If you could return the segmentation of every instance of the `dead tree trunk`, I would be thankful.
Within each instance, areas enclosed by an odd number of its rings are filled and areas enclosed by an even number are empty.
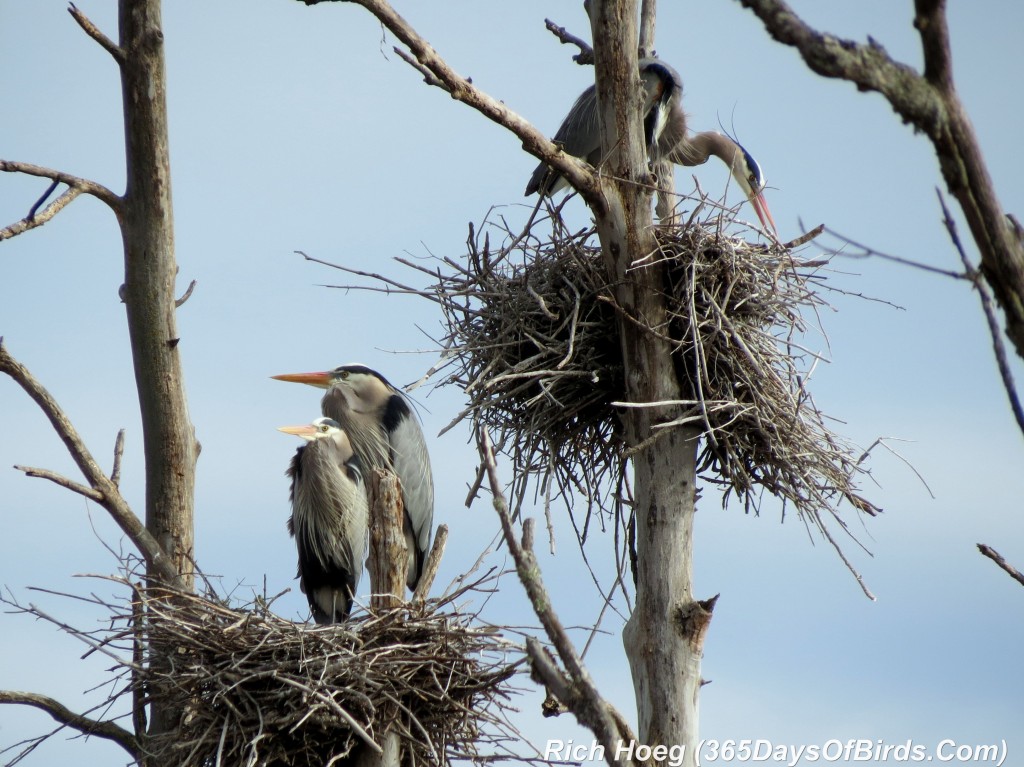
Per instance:
[[[678,428],[659,432],[653,427],[678,415],[675,405],[629,409],[623,416],[634,469],[637,571],[637,601],[623,635],[634,681],[641,743],[652,745],[684,745],[687,765],[693,765],[697,739],[697,695],[700,685],[701,646],[709,615],[694,604],[691,590],[697,432]],[[640,111],[637,57],[637,5],[635,0],[607,0],[591,4],[598,100],[602,119],[602,147],[611,173],[601,177],[605,208],[595,211],[607,271],[621,311],[619,323],[628,400],[637,404],[676,401],[682,398],[671,345],[649,329],[668,326],[664,270],[655,257],[639,268],[634,264],[655,252],[648,175]],[[705,617],[699,626],[687,619],[696,611]]]
[[[400,483],[394,473],[376,470],[369,473],[369,547],[368,568],[371,584],[371,611],[392,609],[400,605],[405,592],[408,555],[407,542],[403,531],[404,509]],[[354,760],[355,767],[397,767],[402,763],[401,743],[397,732],[387,730],[373,734],[380,751],[361,745]],[[393,717],[402,715],[398,710],[393,710]],[[378,701],[379,706],[390,705],[383,701]]]
[[[123,295],[126,309],[143,430],[146,471],[146,527],[167,553],[179,575],[178,588],[193,589],[194,524],[193,520],[194,476],[198,447],[188,412],[176,324],[175,284],[177,272],[175,257],[168,138],[163,37],[160,0],[121,0],[119,7],[122,88],[126,145],[127,185],[119,217],[124,249],[125,277]],[[167,706],[159,690],[150,690],[149,736],[157,736],[174,729],[182,712]],[[150,664],[160,668],[173,648],[149,646]],[[162,580],[149,568],[149,583]]]

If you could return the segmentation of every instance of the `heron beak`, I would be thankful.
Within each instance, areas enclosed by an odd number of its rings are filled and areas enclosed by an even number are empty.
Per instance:
[[[332,375],[330,371],[319,372],[284,374],[271,376],[273,379],[310,385],[320,388],[329,388],[332,384]]]
[[[278,431],[308,440],[312,440],[314,436],[317,432],[316,427],[310,424],[306,424],[306,425],[278,427]]]
[[[758,192],[750,195],[749,199],[764,229],[770,232],[778,239],[777,230],[772,216],[762,193]]]

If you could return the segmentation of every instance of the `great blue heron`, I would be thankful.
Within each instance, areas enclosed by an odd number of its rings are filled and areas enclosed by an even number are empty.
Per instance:
[[[645,138],[650,159],[654,161],[665,159],[680,165],[693,166],[703,164],[711,156],[716,156],[724,162],[751,203],[762,225],[775,233],[775,225],[762,193],[766,180],[759,165],[741,145],[729,137],[713,131],[698,133],[691,137],[687,135],[686,116],[681,107],[682,83],[680,76],[671,66],[656,58],[646,58],[639,61],[639,72],[645,95],[644,112]],[[596,167],[601,160],[600,129],[595,86],[590,86],[579,97],[558,129],[553,139],[568,154],[585,160]],[[526,196],[537,192],[548,196],[567,186],[567,181],[542,161],[534,171],[526,188]]]
[[[367,500],[359,458],[355,455],[348,436],[336,420],[320,418],[308,425],[280,427],[280,431],[298,436],[308,442],[298,449],[287,472],[291,479],[292,512],[287,528],[295,539],[298,552],[298,572],[301,590],[306,594],[314,620],[319,624],[339,623],[349,615],[361,575],[365,550],[368,518]]]
[[[329,371],[272,376],[279,380],[307,384],[328,390],[321,400],[323,415],[338,422],[347,434],[364,470],[385,469],[394,472],[401,484],[405,513],[405,536],[409,551],[406,582],[411,591],[418,585],[431,539],[433,511],[433,483],[430,462],[423,433],[407,397],[378,372],[360,364],[347,364]]]

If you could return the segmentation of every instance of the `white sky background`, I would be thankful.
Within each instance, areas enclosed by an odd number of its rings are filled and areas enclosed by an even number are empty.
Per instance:
[[[199,564],[241,591],[293,589],[276,606],[297,620],[308,613],[294,582],[295,552],[287,533],[287,463],[298,444],[274,429],[317,416],[319,392],[270,380],[269,375],[365,361],[401,385],[415,380],[436,360],[435,354],[390,354],[429,348],[440,318],[426,300],[324,289],[345,276],[302,260],[294,252],[416,280],[391,258],[464,255],[466,228],[495,206],[515,225],[530,214],[521,193],[535,162],[511,135],[431,87],[391,52],[392,38],[355,5],[225,1],[167,4],[164,9],[179,283],[199,282],[178,316],[191,412],[203,449],[198,468],[196,536]],[[847,547],[878,601],[868,601],[826,543],[810,543],[802,525],[767,501],[759,518],[721,506],[709,487],[697,515],[696,596],[721,595],[706,644],[700,727],[705,738],[769,738],[773,743],[820,744],[830,739],[986,743],[1007,738],[1013,764],[1024,750],[1020,729],[1024,590],[977,553],[973,544],[986,541],[1024,568],[1022,444],[1001,388],[978,299],[965,284],[879,260],[837,259],[832,283],[902,307],[832,294],[823,321],[829,340],[811,339],[833,362],[818,368],[811,389],[840,432],[864,447],[885,435],[928,481],[934,500],[902,461],[879,450],[868,494],[886,513],[855,527],[875,556]],[[657,52],[682,73],[692,129],[732,129],[763,165],[771,187],[766,195],[784,240],[819,222],[888,253],[955,270],[961,265],[941,225],[935,188],[942,185],[931,144],[902,125],[881,98],[810,74],[793,50],[776,45],[736,2],[662,3]],[[83,196],[47,225],[0,246],[0,336],[60,401],[97,457],[108,466],[117,428],[128,429],[123,488],[136,509],[143,511],[141,434],[119,287],[123,262],[115,220],[105,207]],[[0,1],[0,156],[54,167],[124,189],[120,89],[113,60],[76,28],[63,2]],[[78,474],[44,418],[19,387],[0,377],[0,584],[75,624],[94,627],[103,618],[73,601],[25,590],[28,585],[84,593],[103,587],[70,576],[113,571],[117,565],[102,544],[125,545],[102,511],[68,492],[10,469],[22,463]],[[586,38],[589,30],[579,4],[448,2],[397,6],[452,66],[550,135],[591,77],[543,27],[545,14]],[[992,0],[983,7],[954,1],[950,13],[957,86],[973,120],[1004,208],[1024,214],[1024,163],[1019,152],[1022,5]],[[418,391],[438,489],[436,520],[452,528],[440,584],[470,567],[498,527],[488,504],[462,505],[476,460],[465,429],[434,437],[464,405],[459,391]],[[0,617],[0,688],[38,690],[84,710],[109,661],[78,658],[86,649],[45,623],[5,614]],[[900,60],[921,64],[910,2],[803,2],[795,5],[810,23],[861,42],[870,34]],[[544,575],[566,624],[589,625],[600,604],[567,525],[561,524],[556,557],[540,552]],[[632,689],[614,615],[587,659],[606,696],[632,715]],[[27,763],[117,764],[123,757],[115,746],[57,739],[39,749]],[[541,694],[525,681],[520,725],[536,741],[590,738],[568,718],[540,719]],[[0,180],[0,226],[23,217],[48,182],[5,175]],[[0,706],[0,746],[45,730],[51,721],[41,713]],[[486,611],[490,619],[519,625],[536,622],[510,576]],[[116,38],[115,3],[83,0],[78,7]],[[726,168],[713,160],[695,171],[704,189],[717,195],[727,187]],[[679,171],[679,190],[692,190],[691,170]],[[591,560],[609,562],[598,539]]]

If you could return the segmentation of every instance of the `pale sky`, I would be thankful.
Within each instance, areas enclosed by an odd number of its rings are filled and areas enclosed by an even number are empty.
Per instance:
[[[203,449],[198,468],[196,533],[198,562],[239,594],[292,589],[276,606],[297,621],[309,614],[294,582],[295,549],[285,530],[288,490],[285,469],[297,443],[274,429],[318,416],[318,391],[270,380],[268,376],[361,361],[405,385],[432,366],[440,318],[427,300],[324,289],[345,277],[293,253],[418,280],[392,258],[462,257],[467,228],[494,208],[515,225],[530,215],[522,191],[535,163],[513,136],[432,87],[390,51],[394,42],[363,9],[346,3],[219,2],[168,4],[164,7],[176,234],[181,290],[194,278],[199,287],[178,314],[191,414]],[[706,739],[756,739],[797,747],[853,738],[889,743],[1007,744],[1010,765],[1024,759],[1020,729],[1024,590],[974,550],[984,541],[1024,569],[1024,448],[1001,387],[979,301],[966,284],[883,261],[836,258],[821,335],[809,340],[832,362],[817,367],[810,389],[838,432],[864,447],[885,436],[901,457],[877,450],[866,492],[886,512],[863,522],[845,512],[871,553],[847,549],[878,601],[868,601],[830,548],[766,498],[759,518],[720,504],[716,489],[705,486],[694,543],[696,597],[721,594],[704,650],[701,732]],[[961,265],[941,224],[935,189],[943,187],[931,145],[902,124],[880,97],[810,74],[794,51],[777,45],[737,2],[662,2],[657,51],[682,74],[691,128],[733,130],[766,170],[767,198],[784,240],[820,223],[882,251],[954,271]],[[60,401],[101,463],[109,466],[117,429],[127,428],[123,489],[138,512],[143,508],[141,436],[122,306],[120,241],[112,214],[93,199],[80,198],[49,224],[0,246],[0,336]],[[124,189],[120,91],[115,65],[71,20],[64,2],[0,0],[0,157],[54,167]],[[82,594],[105,587],[72,576],[117,569],[110,551],[129,546],[99,508],[49,483],[24,477],[13,464],[48,467],[80,478],[42,414],[17,386],[0,377],[0,586],[77,626],[100,626],[103,616],[72,600],[27,590],[31,586]],[[543,27],[545,15],[587,37],[581,4],[452,2],[396,6],[456,69],[550,135],[591,77]],[[955,1],[950,10],[955,76],[1006,211],[1024,214],[1024,163],[1019,152],[1022,5],[991,0],[981,6]],[[460,391],[417,391],[438,488],[435,520],[452,528],[439,585],[470,568],[498,527],[488,504],[462,505],[476,460],[465,427],[435,436],[465,405]],[[80,711],[101,701],[106,659],[79,659],[85,648],[45,623],[0,613],[0,688],[43,691]],[[811,24],[862,42],[869,35],[916,68],[920,57],[911,1],[799,2],[793,3]],[[555,556],[538,552],[556,607],[568,625],[593,624],[601,603],[561,516]],[[605,695],[633,718],[632,688],[620,641],[621,619],[612,615],[586,659]],[[542,748],[548,739],[591,741],[569,716],[545,721],[538,713],[544,695],[523,678],[517,723]],[[123,755],[113,745],[56,738],[24,763],[119,764]],[[0,226],[24,216],[47,182],[4,175],[0,180]],[[507,576],[483,613],[491,621],[535,624],[517,580]],[[51,726],[42,712],[0,707],[0,748]],[[722,194],[728,182],[723,165],[677,171],[677,188]],[[80,0],[78,7],[116,38],[115,2]],[[588,555],[611,575],[610,541],[598,537]],[[801,251],[811,258],[830,242]]]

